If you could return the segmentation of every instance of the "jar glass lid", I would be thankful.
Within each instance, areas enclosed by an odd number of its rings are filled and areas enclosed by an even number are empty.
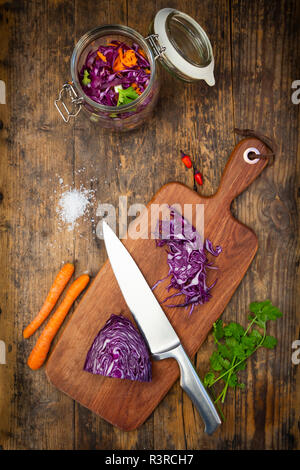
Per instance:
[[[153,28],[160,46],[164,51],[160,58],[163,64],[172,72],[180,78],[187,81],[205,80],[211,86],[215,85],[214,73],[214,58],[211,44],[208,37],[205,32],[195,20],[188,15],[171,8],[164,8],[157,13],[154,19]]]

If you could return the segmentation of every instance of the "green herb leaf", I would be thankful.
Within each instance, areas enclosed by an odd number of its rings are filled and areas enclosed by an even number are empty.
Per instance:
[[[271,304],[272,305],[268,305],[264,306],[262,310],[265,315],[266,315],[268,321],[269,320],[273,320],[273,321],[280,317],[282,317],[282,314],[280,310],[276,307]]]
[[[240,343],[233,348],[234,355],[237,357],[238,360],[242,360],[246,359],[247,355],[244,350],[243,346]]]
[[[239,324],[234,322],[231,322],[224,328],[225,336],[230,337],[232,336],[233,337],[237,340],[243,335],[244,335],[245,331],[243,327]]]
[[[266,336],[262,344],[262,346],[268,349],[273,349],[277,344],[277,339],[275,337],[271,336]]]
[[[87,85],[91,82],[91,79],[89,77],[89,73],[87,69],[84,70],[84,75],[82,80],[82,84],[86,86]]]
[[[270,300],[265,300],[267,301],[259,302],[252,302],[249,307],[250,311],[256,315],[261,311],[264,306],[267,306],[271,304]]]
[[[208,386],[212,385],[215,379],[215,376],[213,372],[209,372],[205,375],[204,380],[204,386],[208,387]]]
[[[267,321],[271,320],[275,320],[282,316],[282,312],[276,307],[271,304],[270,300],[267,300],[263,302],[254,302],[250,304],[250,310],[254,315],[250,316],[250,319],[254,319],[254,323],[263,328],[265,327]]]
[[[236,387],[238,383],[238,379],[236,374],[234,373],[232,373],[228,380],[228,385],[233,388],[235,388]]]
[[[244,349],[247,356],[251,355],[253,351],[254,351],[256,346],[256,342],[255,338],[248,336],[250,335],[246,335],[241,338],[241,344]]]
[[[250,335],[246,335],[241,338],[241,343],[244,348],[244,349],[248,349],[253,350],[255,346],[255,338],[248,336]]]
[[[238,383],[237,386],[238,387],[242,389],[246,388],[245,387],[245,384],[243,383]]]
[[[262,339],[262,336],[257,329],[254,328],[248,336],[250,338],[254,340],[254,344],[257,345],[259,344]]]
[[[224,337],[224,332],[223,323],[221,319],[217,320],[213,325],[213,336],[215,340],[215,342],[217,342]]]
[[[223,357],[220,354],[219,356],[219,364],[226,370],[228,370],[230,368],[231,364],[231,362],[227,359]]]
[[[216,352],[213,352],[210,358],[211,369],[215,371],[220,371],[224,368],[223,367],[220,363],[220,358],[219,354],[215,351]]]
[[[238,372],[245,369],[247,364],[246,361],[258,348],[263,347],[270,349],[274,348],[278,341],[272,336],[266,335],[266,325],[269,320],[275,320],[283,315],[280,310],[268,300],[262,302],[251,302],[250,307],[249,323],[246,329],[238,323],[232,322],[225,326],[221,319],[214,323],[213,328],[213,336],[218,348],[212,354],[210,358],[210,369],[204,379],[205,386],[211,387],[222,381],[224,385],[223,389],[215,400],[216,404],[220,400],[224,403],[228,387],[245,389],[245,384],[238,381]],[[262,328],[262,333],[256,328],[258,327]]]
[[[235,370],[235,371],[244,370],[246,369],[246,362],[244,361],[236,365]]]
[[[224,358],[229,360],[232,361],[234,354],[232,350],[225,345],[220,343],[219,345],[218,343],[218,351],[220,355]]]
[[[229,337],[225,339],[225,342],[227,346],[231,349],[232,349],[237,345],[239,344],[237,340],[236,339],[232,337]]]
[[[128,104],[130,103],[139,97],[138,93],[132,88],[134,87],[128,87],[127,89],[119,88],[118,91],[118,101],[117,106]]]

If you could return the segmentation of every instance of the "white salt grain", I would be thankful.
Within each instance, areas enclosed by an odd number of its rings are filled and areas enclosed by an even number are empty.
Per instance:
[[[67,224],[69,231],[73,230],[77,221],[80,217],[84,216],[90,204],[90,200],[94,193],[94,191],[85,189],[86,188],[81,187],[80,190],[75,189],[71,189],[63,193],[58,203],[57,212],[61,221]]]

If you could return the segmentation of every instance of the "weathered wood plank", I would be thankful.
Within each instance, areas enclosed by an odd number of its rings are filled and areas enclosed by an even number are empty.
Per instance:
[[[95,190],[95,202],[91,210],[89,222],[82,224],[76,232],[75,253],[79,270],[87,270],[92,273],[96,274],[106,258],[106,253],[102,242],[96,237],[95,230],[99,219],[96,215],[97,204],[106,202],[118,207],[119,195],[130,196],[131,192],[131,182],[134,177],[136,168],[130,170],[131,162],[128,166],[128,159],[133,158],[134,150],[134,139],[133,134],[121,135],[105,131],[94,125],[83,115],[75,122],[75,135],[74,140],[75,158],[74,162],[75,184],[78,188],[82,184],[87,188]],[[79,449],[99,449],[120,448],[127,449],[143,447],[151,448],[152,443],[152,424],[147,424],[140,432],[136,431],[126,433],[114,428],[103,420],[83,407],[75,404],[75,446]],[[127,24],[127,1],[116,2],[106,1],[97,3],[93,2],[77,2],[75,11],[76,19],[75,32],[77,41],[82,34],[96,26],[106,24]]]
[[[6,202],[5,229],[2,234],[3,247],[7,250],[6,265],[1,294],[5,298],[2,306],[6,340],[11,349],[7,363],[8,387],[4,404],[9,418],[4,420],[5,424],[3,448],[15,449],[50,449],[71,448],[73,444],[72,428],[73,424],[73,402],[49,385],[42,370],[35,373],[26,366],[26,359],[38,335],[26,341],[22,339],[22,329],[38,311],[55,275],[64,259],[73,259],[73,243],[71,234],[58,232],[56,213],[56,192],[59,186],[58,176],[63,174],[65,179],[72,178],[72,166],[73,144],[65,129],[57,125],[57,116],[53,106],[53,101],[62,82],[62,76],[65,72],[65,57],[71,53],[72,44],[65,42],[73,33],[73,2],[5,2],[0,6],[4,21],[8,18],[7,30],[1,29],[2,41],[8,33],[8,44],[1,52],[8,84],[7,101],[9,111],[5,117],[5,138],[7,146],[7,160],[1,160],[2,168],[1,174],[3,195]]]
[[[1,260],[0,279],[0,340],[5,343],[5,357],[1,358],[0,369],[0,449],[4,448],[10,437],[11,421],[11,399],[13,392],[13,369],[16,358],[16,349],[12,347],[13,341],[13,322],[9,315],[14,309],[14,301],[13,296],[14,288],[13,284],[8,281],[11,274],[10,269],[10,254],[13,244],[13,238],[11,220],[13,213],[12,203],[13,185],[13,167],[7,164],[9,152],[8,131],[11,116],[8,104],[0,104],[0,151],[1,155],[0,162],[0,257]],[[9,40],[13,19],[13,15],[8,11],[4,12],[1,6],[0,15],[0,22],[1,26],[0,35],[1,46],[0,55],[0,79],[4,81],[7,95],[7,88],[9,73],[7,61],[9,50]],[[2,364],[5,360],[6,364]]]
[[[204,185],[199,192],[205,195],[212,194],[217,189],[221,174],[234,144],[232,132],[233,122],[232,108],[229,11],[227,2],[201,2],[201,10],[197,1],[173,1],[171,6],[187,13],[199,21],[211,40],[216,62],[215,74],[216,86],[211,88],[204,83],[186,84],[170,77],[166,71],[162,70],[162,84],[160,100],[156,114],[156,128],[155,151],[152,166],[152,180],[157,190],[164,182],[173,180],[180,181],[192,186],[193,180],[191,172],[185,170],[179,158],[179,152],[181,148],[193,157],[197,166],[204,176]],[[213,448],[220,437],[220,430],[215,437],[208,438],[203,432],[203,424],[197,412],[177,382],[170,392],[154,413],[155,432],[154,437],[154,448],[188,449],[205,448]],[[202,357],[207,355],[202,348],[198,354],[197,369],[203,377]],[[157,10],[166,6],[160,0],[156,5]],[[148,13],[153,17],[154,11]]]
[[[298,438],[296,409],[297,405],[296,384],[296,367],[291,364],[291,345],[297,332],[296,303],[296,268],[297,216],[295,194],[299,107],[291,103],[291,84],[297,77],[299,62],[299,2],[293,1],[260,2],[238,1],[232,1],[232,45],[234,114],[236,127],[256,129],[269,136],[273,136],[277,142],[279,149],[276,161],[236,203],[236,212],[239,218],[254,228],[259,238],[259,250],[252,266],[230,308],[231,316],[237,311],[236,318],[241,322],[246,322],[246,308],[250,301],[268,298],[282,309],[285,317],[269,329],[280,340],[275,352],[260,351],[252,361],[245,375],[248,384],[246,392],[237,392],[235,398],[236,416],[234,428],[237,439],[235,445],[240,448],[261,449],[282,449],[297,448]]]

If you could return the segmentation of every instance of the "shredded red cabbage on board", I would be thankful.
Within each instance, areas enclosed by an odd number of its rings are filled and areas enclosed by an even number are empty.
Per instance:
[[[211,290],[218,280],[215,280],[212,285],[208,286],[206,282],[208,269],[218,269],[207,259],[206,251],[216,257],[223,251],[219,245],[214,248],[211,241],[206,239],[203,245],[200,235],[192,225],[188,222],[176,211],[170,206],[170,220],[162,220],[158,225],[158,230],[156,242],[157,247],[167,246],[167,260],[169,267],[168,275],[164,278],[156,282],[152,289],[171,276],[170,283],[167,287],[168,292],[172,288],[180,291],[165,298],[162,303],[163,303],[174,297],[184,295],[184,301],[176,305],[166,305],[169,307],[190,307],[189,316],[193,311],[195,306],[205,304],[211,297]]]
[[[113,40],[107,45],[100,45],[96,50],[92,50],[88,53],[84,64],[79,73],[79,79],[85,94],[97,103],[108,106],[118,106],[130,103],[140,96],[144,92],[148,85],[151,73],[149,63],[144,52],[136,42],[130,46],[122,41]]]
[[[131,321],[121,315],[114,315],[113,313],[104,326],[99,332],[94,341],[87,355],[84,367],[84,370],[91,373],[115,378],[126,379],[137,381],[148,382],[152,380],[152,369],[148,349],[143,338],[133,325]]]

